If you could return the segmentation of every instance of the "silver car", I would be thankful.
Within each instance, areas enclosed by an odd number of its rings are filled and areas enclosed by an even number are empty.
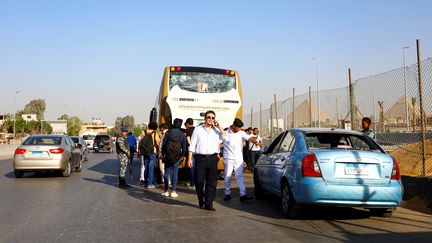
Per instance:
[[[75,145],[75,144],[69,136],[63,135],[32,135],[27,138],[15,151],[13,162],[14,173],[16,178],[21,178],[24,172],[43,171],[54,171],[56,170],[61,171],[64,177],[68,177],[73,169],[79,173],[82,169],[82,160],[81,151],[79,147]]]

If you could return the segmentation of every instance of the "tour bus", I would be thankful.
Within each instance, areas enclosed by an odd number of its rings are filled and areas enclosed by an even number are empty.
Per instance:
[[[179,118],[184,121],[188,118],[194,119],[194,127],[204,122],[204,115],[206,111],[213,110],[216,114],[216,119],[222,127],[226,128],[230,126],[236,117],[242,120],[242,94],[240,77],[237,71],[226,69],[184,66],[169,66],[165,68],[158,99],[159,107],[159,124],[166,123],[172,124],[173,119]],[[223,169],[223,163],[220,161],[217,169]],[[184,162],[182,162],[180,167],[184,167]]]

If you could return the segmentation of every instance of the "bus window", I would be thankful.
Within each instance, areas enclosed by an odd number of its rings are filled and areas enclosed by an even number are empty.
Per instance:
[[[180,89],[193,92],[214,93],[224,93],[236,88],[236,80],[234,75],[228,75],[212,73],[186,72],[174,72],[176,73],[171,73],[169,85],[170,90],[177,85]]]

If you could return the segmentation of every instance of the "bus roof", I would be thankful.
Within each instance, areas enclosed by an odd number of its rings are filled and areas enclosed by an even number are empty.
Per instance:
[[[185,66],[171,66],[169,67],[180,68],[181,70],[181,72],[196,72],[207,73],[226,74],[226,70],[231,71],[237,72],[234,70],[225,69],[213,68],[203,67]]]

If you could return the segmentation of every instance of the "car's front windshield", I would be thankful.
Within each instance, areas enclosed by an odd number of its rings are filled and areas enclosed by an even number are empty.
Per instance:
[[[228,75],[211,73],[189,72],[178,72],[174,73],[171,73],[170,80],[169,84],[170,90],[176,86],[183,90],[194,92],[207,93],[224,93],[236,88],[236,80],[234,75]]]
[[[334,133],[305,133],[305,139],[309,150],[328,149],[349,149],[353,150],[374,151],[381,151],[380,147],[370,139],[364,136],[356,135],[352,134]]]

